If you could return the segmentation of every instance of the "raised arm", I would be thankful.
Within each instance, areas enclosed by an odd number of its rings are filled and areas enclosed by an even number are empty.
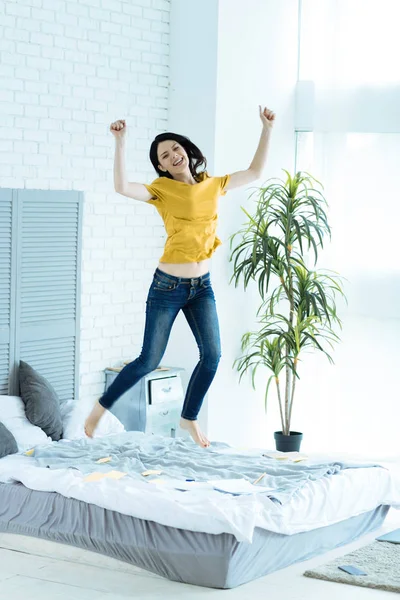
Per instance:
[[[121,194],[130,198],[145,202],[151,199],[151,195],[142,183],[127,182],[125,160],[126,136],[127,127],[125,120],[119,120],[111,124],[110,130],[115,139],[114,175],[114,186],[116,191]]]
[[[260,118],[262,122],[262,131],[257,149],[253,159],[248,169],[236,172],[231,174],[230,179],[226,187],[226,190],[231,190],[251,183],[261,177],[266,161],[268,152],[271,134],[275,119],[275,113],[266,108],[259,107]]]

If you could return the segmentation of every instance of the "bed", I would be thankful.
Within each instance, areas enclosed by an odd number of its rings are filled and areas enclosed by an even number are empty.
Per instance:
[[[190,440],[160,438],[135,432],[125,432],[95,440],[62,441],[36,446],[32,457],[21,454],[6,457],[0,460],[0,544],[18,549],[18,538],[26,549],[26,536],[81,548],[89,561],[92,552],[117,559],[176,581],[216,588],[232,588],[294,563],[347,543],[381,526],[390,506],[400,506],[400,476],[398,471],[371,464],[314,460],[284,465],[263,456],[262,450],[239,451],[224,444],[213,444],[209,450],[198,449]],[[250,494],[246,486],[264,471],[266,475]],[[228,483],[233,480],[247,485],[229,488]],[[110,472],[127,474],[119,479],[108,476]],[[89,481],[92,473],[97,474],[97,480]]]

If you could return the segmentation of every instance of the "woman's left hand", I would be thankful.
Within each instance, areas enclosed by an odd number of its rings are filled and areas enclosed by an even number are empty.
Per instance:
[[[263,127],[266,130],[271,130],[274,124],[276,116],[274,112],[267,108],[263,108],[260,104],[259,107],[259,112]]]

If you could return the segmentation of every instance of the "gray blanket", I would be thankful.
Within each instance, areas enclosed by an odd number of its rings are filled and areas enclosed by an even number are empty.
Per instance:
[[[190,440],[178,438],[174,439],[147,435],[137,432],[124,433],[91,440],[83,439],[69,442],[62,441],[36,448],[33,459],[38,466],[54,469],[71,468],[77,469],[84,474],[114,470],[125,472],[134,479],[143,480],[142,473],[147,470],[162,470],[162,479],[205,481],[227,479],[245,479],[253,483],[263,472],[267,474],[258,485],[265,488],[265,492],[272,500],[284,504],[309,481],[335,475],[344,469],[377,466],[370,464],[332,462],[320,464],[300,463],[284,463],[262,456],[262,451],[258,456],[227,452],[228,445],[221,443],[213,443],[209,449],[201,449]],[[109,462],[102,464],[95,462],[104,457],[112,457]]]

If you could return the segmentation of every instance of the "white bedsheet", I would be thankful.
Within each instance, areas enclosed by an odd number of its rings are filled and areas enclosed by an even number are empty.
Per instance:
[[[264,495],[234,497],[209,490],[194,490],[190,492],[181,492],[125,478],[119,480],[105,479],[95,482],[84,482],[82,473],[71,469],[52,470],[33,466],[28,456],[14,455],[0,459],[0,482],[17,481],[34,490],[54,492],[139,518],[178,528],[215,534],[226,532],[234,535],[240,541],[251,541],[255,527],[290,535],[333,524],[373,509],[382,504],[400,507],[400,467],[394,463],[381,463],[388,468],[362,468],[345,470],[333,476],[310,482],[294,496],[291,502],[284,506],[277,505]]]

